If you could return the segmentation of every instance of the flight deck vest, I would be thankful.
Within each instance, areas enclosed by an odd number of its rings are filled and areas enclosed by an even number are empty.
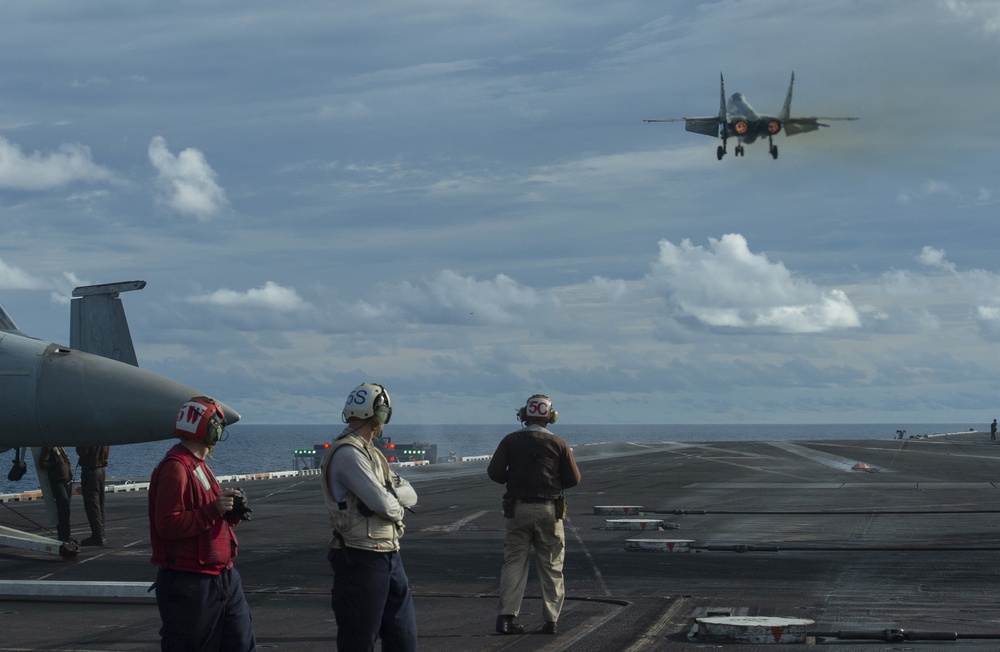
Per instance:
[[[176,539],[166,539],[160,536],[151,527],[152,564],[175,570],[216,575],[230,566],[237,550],[237,539],[232,527],[225,518],[220,517],[211,527],[195,536]],[[182,497],[185,509],[197,509],[214,503],[222,488],[212,472],[204,463],[178,444],[168,451],[153,473],[156,477],[161,467],[169,460],[179,462],[189,476],[188,494]]]
[[[333,496],[327,478],[328,469],[335,451],[340,447],[346,445],[351,446],[362,452],[370,464],[371,469],[381,486],[385,487],[392,476],[388,464],[381,452],[356,434],[348,433],[337,438],[332,444],[321,465],[321,479],[324,490],[324,498],[328,509],[333,530],[333,537],[330,542],[330,548],[341,548],[345,547],[384,552],[399,550],[399,540],[403,532],[403,525],[388,520],[377,514],[365,515],[362,511],[359,499],[354,493],[349,491],[345,500],[338,503]],[[366,513],[371,512],[366,507]]]

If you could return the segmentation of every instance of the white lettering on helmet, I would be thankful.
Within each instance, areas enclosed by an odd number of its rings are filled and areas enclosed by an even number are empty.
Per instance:
[[[204,407],[198,403],[192,402],[187,402],[180,409],[176,422],[176,429],[193,434],[197,434],[197,427],[203,416]]]

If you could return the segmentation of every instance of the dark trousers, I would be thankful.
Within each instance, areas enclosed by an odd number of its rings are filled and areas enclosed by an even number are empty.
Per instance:
[[[337,642],[338,649],[345,652],[363,652],[373,650],[377,638],[381,637],[381,649],[385,652],[408,652],[417,650],[417,633],[415,613],[410,586],[398,552],[385,553],[348,548],[331,550],[328,556],[334,573],[334,582],[332,590],[332,606],[338,627]]]
[[[106,466],[97,468],[82,468],[81,473],[81,492],[85,510],[91,530],[92,537],[103,540],[105,536],[104,518],[105,488]]]
[[[218,576],[159,568],[155,585],[155,593],[162,624],[160,631],[162,652],[252,652],[257,649],[252,627],[252,617],[242,589],[241,578],[235,568],[223,571]]]
[[[50,484],[57,510],[57,537],[60,541],[67,542],[71,540],[70,509],[70,497],[72,494],[72,484],[55,480],[50,477]]]

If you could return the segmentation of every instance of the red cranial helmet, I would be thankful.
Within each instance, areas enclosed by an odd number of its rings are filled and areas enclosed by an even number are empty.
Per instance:
[[[179,438],[197,441],[212,447],[221,439],[225,425],[225,416],[220,404],[210,397],[194,397],[181,406],[175,423],[174,436]]]

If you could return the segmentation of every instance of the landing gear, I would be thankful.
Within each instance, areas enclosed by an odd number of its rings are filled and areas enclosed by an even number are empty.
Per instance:
[[[737,156],[745,156],[745,151],[743,146],[742,145],[738,145],[735,149],[734,151],[734,155]]]
[[[719,145],[717,149],[717,159],[721,161],[726,153],[726,149],[723,145]]]
[[[777,160],[778,156],[778,150],[777,146],[773,144],[773,140],[771,136],[769,136],[769,151],[773,159]]]
[[[16,448],[15,451],[15,458],[8,474],[8,480],[13,481],[19,481],[25,474],[27,469],[25,461],[26,453],[26,449]]]

